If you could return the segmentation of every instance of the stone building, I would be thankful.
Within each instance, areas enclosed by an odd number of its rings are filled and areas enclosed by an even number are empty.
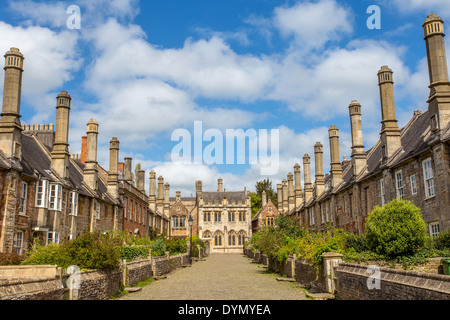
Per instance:
[[[403,128],[398,128],[395,110],[393,71],[386,66],[382,66],[377,74],[379,87],[382,119],[379,141],[368,150],[364,149],[361,118],[363,107],[355,100],[350,103],[349,110],[352,138],[352,148],[351,159],[340,162],[339,147],[339,130],[334,124],[329,130],[331,165],[330,173],[323,178],[323,165],[322,146],[319,141],[315,146],[314,151],[316,168],[315,183],[311,186],[309,156],[305,155],[303,159],[304,169],[304,199],[295,209],[289,210],[289,214],[299,216],[302,224],[306,227],[322,231],[329,224],[358,234],[363,233],[367,216],[376,205],[383,205],[395,198],[410,200],[421,209],[422,215],[428,227],[429,234],[433,236],[450,228],[450,154],[449,150],[450,130],[450,88],[444,42],[443,20],[435,14],[429,14],[422,26],[424,31],[430,83],[430,93],[427,101],[428,107],[426,111],[414,111],[413,116]],[[286,197],[284,191],[282,197]]]
[[[196,181],[197,205],[197,218],[198,236],[209,245],[210,252],[221,252],[225,253],[236,252],[242,252],[244,241],[251,236],[251,204],[250,197],[245,189],[242,191],[225,191],[223,188],[223,181],[219,177],[217,191],[202,191],[202,181]]]
[[[252,233],[256,233],[262,228],[269,226],[274,226],[277,218],[280,217],[280,213],[277,208],[269,198],[267,201],[267,196],[265,190],[262,193],[262,204],[261,208],[255,215],[252,219],[251,224],[252,222]]]
[[[70,156],[68,140],[71,98],[67,91],[62,91],[56,98],[56,125],[40,124],[20,124],[20,104],[24,58],[18,48],[12,48],[5,55],[5,76],[2,111],[0,121],[0,252],[13,252],[22,253],[29,248],[33,239],[37,239],[42,245],[74,238],[85,232],[104,232],[110,230],[124,230],[145,235],[148,229],[148,199],[141,184],[136,188],[123,178],[119,178],[118,165],[119,142],[116,137],[111,140],[111,155],[109,172],[97,164],[97,139],[99,132],[99,125],[94,118],[87,123],[86,135],[83,139],[81,156],[77,155]],[[127,199],[134,199],[136,205],[131,208],[127,205]]]

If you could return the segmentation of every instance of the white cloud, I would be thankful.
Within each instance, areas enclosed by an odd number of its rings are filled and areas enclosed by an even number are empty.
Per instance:
[[[0,21],[0,52],[6,52],[12,47],[18,47],[25,57],[22,93],[23,98],[33,106],[38,114],[33,120],[48,121],[48,116],[54,111],[57,93],[53,92],[59,88],[66,82],[72,79],[73,73],[79,69],[83,61],[79,56],[76,48],[78,37],[74,34],[66,31],[60,32],[55,32],[50,29],[32,26],[24,27],[16,27]],[[1,77],[0,84],[3,88],[3,77]],[[0,64],[3,69],[4,59]]]
[[[350,10],[337,3],[335,0],[322,0],[317,2],[299,2],[292,7],[277,7],[274,11],[274,24],[285,36],[293,35],[299,45],[309,47],[316,48],[320,47],[329,41],[337,41],[341,36],[352,32],[352,19]]]
[[[422,11],[428,11],[428,13],[436,13],[444,17],[450,17],[450,2],[446,0],[393,0],[389,2],[393,4],[398,8],[399,12],[408,13]]]
[[[367,40],[365,41],[353,41],[345,48],[340,48],[328,51],[321,55],[318,63],[310,66],[305,65],[294,53],[287,55],[281,63],[277,75],[276,88],[268,97],[278,100],[286,101],[290,109],[296,112],[301,112],[304,116],[326,120],[348,115],[348,106],[352,100],[358,100],[363,107],[364,117],[367,117],[368,123],[376,119],[379,112],[379,96],[377,80],[377,73],[382,65],[387,65],[395,71],[396,81],[399,85],[406,85],[409,73],[402,61],[403,50],[383,42]]]

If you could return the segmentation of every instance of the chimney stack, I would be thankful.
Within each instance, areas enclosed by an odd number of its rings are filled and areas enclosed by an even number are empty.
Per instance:
[[[437,133],[446,128],[450,120],[450,85],[448,75],[447,61],[444,38],[444,22],[435,12],[428,15],[422,26],[424,30],[424,39],[426,43],[427,56],[430,85],[430,94],[427,102],[431,124],[432,132]]]
[[[223,192],[223,182],[222,178],[219,178],[218,181],[218,189],[217,191],[219,192]]]
[[[68,147],[69,119],[71,99],[70,95],[66,91],[62,91],[57,97],[56,114],[56,127],[55,138],[52,152],[51,153],[51,167],[61,178],[65,179],[69,179],[69,161],[70,155]]]
[[[289,205],[288,200],[287,180],[285,179],[283,179],[282,182],[282,197],[283,209],[283,213],[286,214],[288,213],[288,209]]]
[[[383,157],[383,161],[385,161],[391,157],[401,146],[400,130],[397,124],[395,109],[395,105],[393,85],[393,71],[386,66],[382,66],[378,73],[378,77],[380,96],[382,119],[382,127],[380,132],[382,145],[382,150],[384,150]]]
[[[267,196],[265,190],[263,190],[262,193],[262,198],[261,196],[262,200],[262,207],[260,208],[264,208],[266,206],[267,202]]]
[[[294,208],[295,210],[295,202],[294,189],[293,174],[290,172],[289,172],[287,177],[288,185],[288,212],[291,212]]]
[[[11,48],[5,55],[5,75],[4,80],[3,103],[0,121],[0,150],[9,158],[15,157],[21,160],[21,134],[23,130],[20,121],[20,109],[22,82],[23,65],[24,57],[18,48]]]
[[[366,153],[364,149],[362,134],[361,115],[361,105],[354,99],[349,106],[349,111],[351,123],[352,145],[352,153],[351,157],[352,159],[353,175],[356,176],[361,173],[361,172],[366,165],[367,157]]]
[[[314,145],[315,159],[315,179],[316,193],[316,197],[319,197],[325,190],[325,183],[323,171],[323,146],[320,142],[316,142],[315,147]]]
[[[138,185],[137,187],[140,192],[145,193],[145,170],[139,170],[138,173],[138,178],[137,176],[138,181]]]
[[[310,156],[306,153],[303,157],[304,177],[304,200],[306,204],[312,197],[312,192],[313,190],[311,180],[311,173],[310,160]]]
[[[90,119],[87,125],[87,147],[85,167],[83,176],[83,180],[88,187],[92,190],[97,191],[98,189],[98,180],[97,157],[97,150],[98,128],[98,122],[94,119]]]
[[[301,168],[299,164],[297,162],[294,166],[294,172],[295,192],[295,207],[297,207],[301,205],[303,201],[302,191],[301,184]]]
[[[81,149],[80,162],[83,164],[87,163],[86,162],[87,144],[87,136],[82,136],[82,144]]]
[[[149,178],[149,205],[150,209],[154,212],[156,211],[156,174],[154,170],[153,169],[150,171]]]
[[[161,176],[159,176],[158,179],[158,185],[157,206],[157,210],[161,212],[164,204],[164,178]]]
[[[130,183],[132,183],[132,158],[130,157],[125,157],[124,160],[125,163],[124,168],[124,180]]]
[[[113,137],[110,141],[110,158],[108,178],[107,187],[108,191],[114,198],[118,199],[119,197],[118,169],[119,149],[119,145],[120,143],[117,137]]]
[[[332,188],[335,188],[341,183],[343,174],[342,168],[340,160],[339,143],[339,132],[338,128],[334,125],[333,125],[328,129],[329,135],[330,150],[331,166],[330,172],[331,176],[331,184]]]
[[[202,192],[202,182],[203,181],[200,180],[196,181],[196,196],[199,197],[199,196]]]
[[[170,184],[166,182],[164,186],[164,203],[163,210],[164,216],[169,217],[170,201]]]
[[[282,188],[282,184],[277,184],[277,200],[278,206],[277,204],[278,210],[281,214],[283,211],[283,205]]]

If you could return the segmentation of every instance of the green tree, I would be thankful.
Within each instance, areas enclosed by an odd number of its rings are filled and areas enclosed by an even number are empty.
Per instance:
[[[421,215],[421,210],[411,202],[402,200],[395,199],[382,207],[376,206],[369,215],[366,221],[366,238],[367,244],[371,250],[379,254],[384,254],[392,257],[407,254],[412,254],[416,251],[424,246],[426,238],[426,225]]]

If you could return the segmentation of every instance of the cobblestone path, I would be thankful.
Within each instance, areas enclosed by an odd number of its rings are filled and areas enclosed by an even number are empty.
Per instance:
[[[259,268],[260,264],[251,263],[251,260],[242,254],[216,254],[207,257],[205,261],[196,262],[190,267],[182,268],[167,276],[167,278],[150,283],[140,291],[122,296],[118,300],[306,300],[305,291],[295,282],[284,282],[275,280],[279,275],[267,272],[265,268]]]

